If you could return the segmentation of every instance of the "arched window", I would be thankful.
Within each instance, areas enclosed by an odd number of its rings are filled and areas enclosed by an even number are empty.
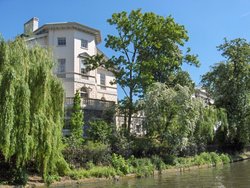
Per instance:
[[[88,91],[86,87],[82,87],[80,90],[81,99],[82,98],[87,99],[88,97]]]

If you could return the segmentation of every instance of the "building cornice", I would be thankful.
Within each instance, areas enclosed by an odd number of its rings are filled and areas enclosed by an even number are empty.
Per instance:
[[[34,34],[38,34],[46,32],[49,30],[69,29],[74,29],[90,34],[95,36],[95,40],[98,45],[101,41],[101,35],[99,30],[80,24],[76,22],[66,22],[64,23],[52,23],[46,24],[40,27],[36,30],[35,29]]]

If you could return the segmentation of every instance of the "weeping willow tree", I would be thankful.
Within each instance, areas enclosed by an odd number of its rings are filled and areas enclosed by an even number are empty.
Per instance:
[[[192,98],[192,93],[188,87],[184,87],[180,85],[170,88],[165,84],[159,83],[154,83],[148,90],[142,103],[143,109],[145,115],[144,130],[146,131],[146,135],[149,139],[156,140],[162,145],[168,149],[169,153],[178,155],[184,152],[188,152],[188,154],[193,154],[199,151],[206,149],[207,144],[213,142],[216,130],[219,126],[222,131],[227,128],[227,120],[225,111],[222,109],[217,109],[212,106],[206,106],[202,99]]]
[[[62,145],[61,140],[64,115],[64,105],[63,101],[64,97],[64,92],[61,83],[52,73],[53,63],[51,54],[46,50],[39,47],[29,48],[23,40],[18,38],[15,41],[7,42],[0,38],[0,128],[1,132],[0,137],[0,149],[1,159],[8,163],[14,164],[14,168],[26,170],[27,164],[32,160],[35,164],[37,169],[46,181],[51,175],[58,174],[63,174],[67,169],[67,165],[61,153]]]

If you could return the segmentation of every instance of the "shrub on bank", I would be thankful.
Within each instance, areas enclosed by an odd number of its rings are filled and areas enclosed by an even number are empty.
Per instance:
[[[177,158],[176,157],[174,166],[179,167],[188,167],[198,165],[198,166],[203,165],[212,165],[216,166],[220,164],[225,164],[230,163],[230,159],[228,155],[224,154],[222,154],[220,155],[214,152],[209,153],[205,152],[204,152],[199,155],[194,156],[196,157],[192,157],[182,158],[184,157]]]
[[[92,177],[100,178],[104,177],[107,178],[112,177],[116,175],[116,172],[114,168],[113,167],[105,166],[94,166],[94,167],[88,170],[84,169],[81,169],[73,170],[68,174],[71,178],[75,180],[87,178]]]
[[[132,173],[135,173],[137,177],[146,177],[152,175],[153,175],[154,170],[155,168],[150,159],[148,158],[138,158],[140,159],[132,157],[128,160],[128,161],[133,170],[132,169]]]
[[[129,165],[127,161],[120,155],[118,155],[114,153],[112,156],[112,158],[111,163],[114,168],[119,175],[125,175],[131,172],[130,166]]]
[[[77,168],[83,168],[81,167],[87,168],[87,163],[91,162],[96,165],[109,165],[111,157],[110,150],[109,146],[105,144],[101,143],[95,143],[91,141],[87,141],[83,146],[79,147],[70,147],[66,148],[63,152],[63,154],[66,160],[72,167]]]
[[[155,168],[155,169],[160,171],[160,172],[166,168],[166,166],[162,159],[158,156],[157,155],[153,155],[155,156],[152,156],[151,161]]]
[[[199,155],[192,157],[178,157],[174,158],[173,165],[168,165],[164,163],[162,159],[158,156],[154,155],[151,159],[149,158],[136,158],[132,156],[127,160],[120,155],[113,153],[111,161],[112,166],[96,166],[91,162],[87,163],[88,169],[82,169],[74,170],[70,171],[68,175],[73,179],[80,179],[92,177],[100,178],[104,177],[106,178],[113,177],[116,175],[122,176],[131,173],[136,174],[137,177],[145,177],[153,175],[155,169],[160,171],[167,168],[182,168],[199,165],[212,165],[225,164],[230,162],[229,156],[225,154],[218,154],[214,152],[208,153],[204,152]]]

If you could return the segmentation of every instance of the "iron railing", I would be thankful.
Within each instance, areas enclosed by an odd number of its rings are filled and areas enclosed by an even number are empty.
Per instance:
[[[115,102],[113,101],[107,101],[98,99],[94,99],[88,98],[87,99],[81,98],[81,106],[85,109],[99,110],[103,110],[114,106],[115,104]],[[65,106],[72,106],[73,104],[74,98],[70,97],[66,97],[68,98],[65,98]]]

